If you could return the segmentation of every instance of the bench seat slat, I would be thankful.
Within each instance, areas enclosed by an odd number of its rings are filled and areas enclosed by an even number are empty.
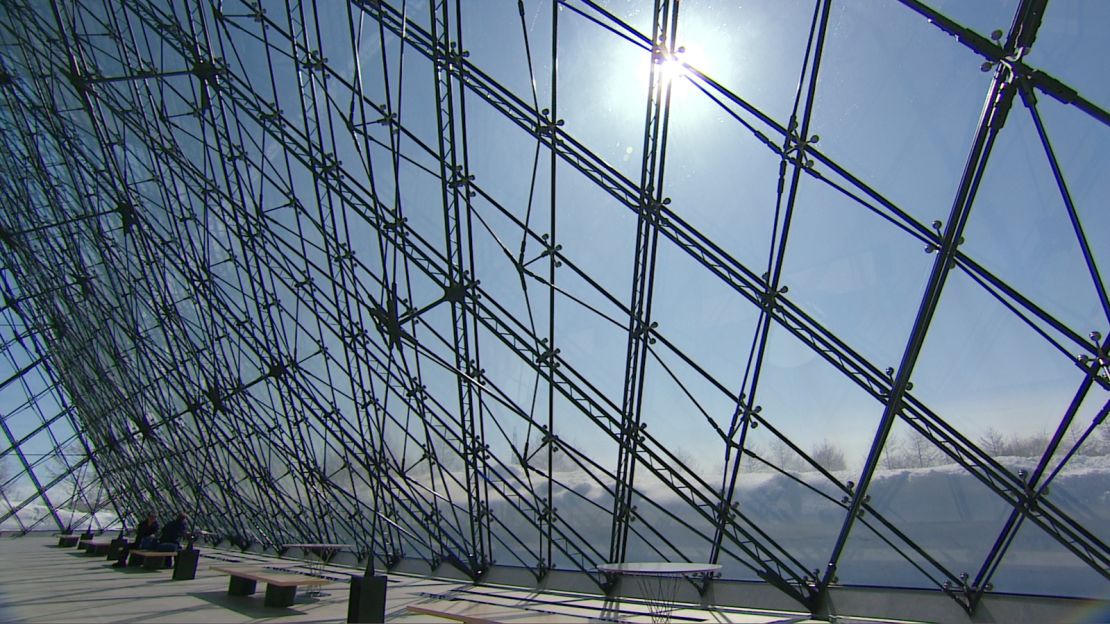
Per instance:
[[[244,568],[213,566],[208,569],[226,574],[282,587],[323,585],[332,583],[332,580],[328,579],[293,573],[280,572],[257,568]]]
[[[162,551],[140,550],[133,550],[129,553],[139,555],[146,558],[173,557],[179,554],[175,551]]]

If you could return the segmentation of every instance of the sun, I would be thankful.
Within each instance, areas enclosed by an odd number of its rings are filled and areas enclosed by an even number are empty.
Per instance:
[[[629,48],[617,48],[607,55],[611,65],[601,86],[605,110],[619,118],[621,123],[633,128],[638,125],[642,128],[645,112],[645,102],[653,79],[660,88],[660,98],[666,99],[669,90],[669,103],[671,107],[685,108],[700,95],[697,83],[697,73],[706,71],[709,60],[697,43],[683,42],[682,46],[654,55],[648,50]]]
[[[704,60],[699,52],[699,47],[692,45],[683,45],[675,49],[673,53],[668,51],[649,58],[642,68],[641,79],[645,88],[647,87],[651,70],[650,65],[654,64],[655,76],[664,92],[670,87],[672,104],[680,101],[697,88],[690,82],[691,68],[702,68],[701,64]]]
[[[663,55],[658,59],[656,70],[663,87],[673,86],[687,74],[687,68],[680,55],[684,54],[684,48],[680,48],[678,52],[673,56]]]

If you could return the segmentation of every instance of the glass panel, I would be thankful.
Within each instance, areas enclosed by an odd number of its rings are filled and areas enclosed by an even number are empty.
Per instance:
[[[1061,4],[1047,7],[1033,52],[1028,59],[1029,64],[1050,73],[1104,109],[1110,101],[1110,85],[1099,79],[1101,69],[1096,60],[1102,46],[1104,25],[1110,22],[1110,8],[1102,2],[1070,6]]]
[[[924,571],[918,570],[902,557],[892,558],[890,549],[878,545],[874,537],[863,537],[865,546],[852,561],[852,566],[840,571],[844,582],[874,583],[902,586],[937,586],[946,580],[944,569],[953,577],[966,573],[974,576],[989,551],[1012,507],[971,475],[966,473],[916,430],[899,419],[893,428],[868,492],[870,507],[944,568],[939,569],[914,552],[906,542],[886,529],[876,531],[890,538],[896,548]],[[871,533],[860,528],[859,533]]]
[[[635,519],[630,525],[626,561],[707,561],[715,526],[710,520],[695,514],[687,504],[680,504],[672,488],[656,475],[648,471],[645,464],[641,464],[636,471],[636,486],[639,494],[632,497]],[[688,452],[678,450],[680,457],[691,458]]]
[[[730,417],[749,351],[752,337],[756,331],[758,310],[690,255],[667,240],[661,238],[657,250],[653,305],[651,315],[657,333],[664,340],[652,349],[671,363],[671,350],[692,361],[708,375],[706,382],[711,381],[730,389],[721,410],[710,412],[717,422],[727,422]],[[707,383],[693,394],[700,401],[716,401],[722,397],[722,392]],[[658,400],[681,401],[683,394],[676,391],[656,391],[649,385],[648,391],[656,393]],[[684,364],[681,380],[699,384],[702,376]]]
[[[739,512],[755,527],[769,535],[783,552],[780,556],[800,563],[791,566],[798,574],[813,578],[815,571],[823,572],[845,516],[834,486],[800,456],[775,438],[756,435],[751,443],[765,450],[755,453],[776,467],[787,466],[785,474],[765,465],[748,462],[748,467],[737,481],[736,499]],[[826,464],[836,466],[843,458],[842,450],[822,443],[817,449],[805,449],[809,455],[814,450],[829,449],[815,454]],[[741,578],[751,578],[740,570],[732,569]],[[844,476],[843,470],[837,470],[836,475]]]
[[[683,60],[709,76],[784,127],[792,109],[805,50],[805,44],[814,12],[814,3],[798,0],[779,2],[764,0],[742,3],[715,3],[708,0],[687,0],[682,3],[679,19],[678,44],[686,48]]]
[[[1080,381],[1081,375],[1069,355],[1061,353],[981,289],[963,273],[953,273],[949,279],[913,376],[913,395],[969,438],[977,439],[991,429],[1024,438],[1035,436],[1042,438],[1057,427],[1058,420]],[[1032,456],[1037,457],[1046,447],[1039,441]]]
[[[469,53],[469,61],[526,102],[533,104],[533,82],[542,102],[549,101],[550,49],[550,29],[537,27],[537,22],[550,20],[551,5],[545,1],[522,4],[525,15],[521,15],[517,4],[505,3],[488,5],[481,3],[463,5],[462,24],[465,50]],[[561,17],[568,25],[579,18],[569,12],[561,11]],[[532,72],[528,73],[530,59]]]
[[[962,2],[958,0],[929,0],[926,4],[930,6],[943,15],[950,18],[959,24],[968,27],[984,37],[990,37],[995,30],[1000,30],[1004,33],[1003,40],[1013,20],[1018,4],[1015,0],[982,0],[975,2]]]
[[[695,231],[706,236],[754,273],[762,274],[767,261],[775,213],[775,192],[780,160],[773,151],[750,132],[736,124],[729,111],[687,82],[675,81],[676,96],[671,112],[667,146],[666,175],[663,195],[672,200],[670,208],[676,216]]]
[[[566,122],[564,131],[577,140],[587,145],[606,162],[634,181],[639,181],[644,137],[644,128],[651,58],[649,52],[627,42],[608,35],[607,31],[577,15],[563,11],[559,25],[559,66],[558,117]]]
[[[1106,320],[1087,270],[1079,243],[1028,109],[1016,103],[1008,118],[1006,129],[997,140],[964,233],[965,240],[960,249],[992,274],[1033,301],[1041,308],[1081,335],[1104,324]]]
[[[1050,537],[1037,526],[1028,521],[1022,524],[992,580],[993,590],[998,592],[1023,593],[1042,595],[1087,597],[1105,600],[1110,596],[1110,591],[1104,577],[1069,551],[1057,540]]]
[[[840,503],[846,482],[857,480],[871,444],[882,408],[847,377],[780,327],[773,327],[754,401],[760,409],[760,416],[778,435],[767,435],[760,430],[748,447],[779,470],[789,473],[790,477],[774,472],[743,475],[737,497],[741,512],[752,516],[758,525],[804,565],[804,570],[811,573],[815,568],[823,573],[846,512]],[[783,435],[806,455],[801,455],[780,440]],[[815,467],[814,462],[832,476],[833,481]]]
[[[830,18],[830,33],[823,58],[811,132],[821,137],[817,149],[923,224],[945,216],[953,202],[959,177],[991,77],[979,71],[979,58],[921,17],[896,4],[837,3]]]
[[[923,246],[905,233],[822,182],[804,178],[801,183],[792,220],[780,284],[788,289],[787,298],[874,365],[884,367],[900,360],[920,302],[921,285],[927,280],[931,259],[923,250]]]
[[[634,212],[566,166],[560,166],[557,176],[559,205],[557,209],[557,245],[562,245],[562,254],[598,286],[587,285],[584,279],[565,269],[559,271],[556,279],[560,287],[568,280],[571,293],[610,315],[616,314],[613,305],[599,295],[608,295],[627,307],[635,253],[637,222]],[[543,251],[533,240],[528,243],[527,261]],[[544,261],[533,263],[529,269],[546,278]],[[539,232],[547,233],[548,222],[541,216],[533,227]],[[549,204],[549,198],[544,198],[539,204],[544,207],[540,214],[550,213],[544,204]]]
[[[556,463],[553,473],[559,484],[553,488],[553,506],[558,509],[556,516],[562,535],[557,544],[552,560],[557,567],[564,569],[603,562],[607,556],[614,504],[613,491],[617,458],[617,442],[612,438],[597,432],[597,426],[576,406],[560,395],[555,400],[555,432],[563,445],[573,450],[566,453],[571,463]],[[546,460],[540,455],[540,466],[546,466]]]

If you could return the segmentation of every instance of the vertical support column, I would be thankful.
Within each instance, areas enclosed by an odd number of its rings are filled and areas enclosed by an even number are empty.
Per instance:
[[[611,562],[623,562],[626,556],[629,525],[635,518],[633,501],[637,448],[642,439],[641,406],[647,354],[652,329],[651,312],[658,234],[657,224],[662,206],[670,202],[663,195],[667,131],[669,119],[671,84],[662,70],[663,63],[674,62],[675,44],[678,22],[679,0],[655,0],[653,17],[652,54],[645,119],[639,209],[632,286],[622,405],[622,419],[616,471],[617,479],[615,490],[609,558]]]
[[[558,244],[557,229],[557,168],[558,156],[556,148],[559,142],[558,103],[558,31],[560,6],[558,2],[551,2],[551,39],[550,82],[551,96],[549,126],[551,137],[551,148],[549,157],[550,197],[549,234],[550,252],[548,256],[548,313],[547,350],[552,355],[544,360],[551,368],[548,375],[547,408],[548,412],[547,435],[555,437],[555,398],[556,394],[554,369],[557,364],[556,356],[558,352],[555,333],[556,307],[556,275]],[[542,502],[543,508],[539,515],[540,548],[541,558],[537,576],[541,578],[553,567],[554,481],[553,470],[555,444],[549,442],[546,449],[548,474],[545,481],[546,495]],[[522,1],[519,5],[523,24],[524,6]],[[544,124],[544,119],[537,119],[538,127]]]
[[[805,58],[798,81],[793,107],[780,155],[775,221],[766,272],[763,277],[762,306],[754,338],[751,358],[728,432],[726,452],[729,458],[727,479],[722,483],[723,496],[716,511],[717,519],[709,560],[717,563],[726,537],[736,541],[737,537],[729,534],[729,527],[740,512],[734,503],[735,491],[749,427],[760,408],[755,404],[763,362],[776,312],[779,308],[777,297],[787,290],[780,283],[794,211],[804,170],[811,166],[807,153],[808,146],[817,140],[809,136],[832,0],[819,0],[815,3],[807,41]],[[813,605],[815,593],[812,586],[817,581],[804,572],[801,581],[796,578],[793,571],[775,563],[783,556],[790,559],[790,554],[776,545],[783,555],[770,552],[768,548],[762,547],[756,549],[760,564],[769,570],[766,577],[808,605]],[[791,577],[790,582],[781,577],[785,574]]]
[[[485,499],[484,464],[487,451],[479,434],[480,420],[476,415],[477,387],[481,373],[469,303],[475,279],[467,264],[472,259],[469,228],[464,227],[462,211],[469,219],[472,178],[466,168],[466,136],[461,87],[459,95],[460,114],[457,121],[455,94],[451,68],[460,64],[467,55],[461,48],[461,42],[452,42],[450,36],[450,9],[448,0],[435,0],[429,4],[431,29],[435,47],[435,90],[442,200],[444,209],[445,247],[447,258],[447,283],[444,299],[450,303],[459,411],[459,451],[464,464],[469,522],[469,552],[464,553],[471,577],[479,578],[489,566],[488,507]],[[454,17],[461,22],[461,11]]]

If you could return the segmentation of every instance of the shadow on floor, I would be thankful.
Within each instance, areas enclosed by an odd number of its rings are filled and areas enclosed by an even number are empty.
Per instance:
[[[82,591],[63,594],[51,594],[49,598],[49,604],[54,605],[58,605],[73,604],[77,605],[90,604],[101,602],[106,603],[117,603],[127,600],[118,596],[98,597],[90,597],[88,592]],[[30,599],[11,601],[4,603],[7,605],[16,606],[32,604],[43,601],[43,598]],[[60,598],[72,597],[75,599],[69,600],[59,599]]]
[[[239,613],[247,617],[255,619],[264,619],[302,615],[307,613],[296,608],[310,605],[320,601],[309,597],[298,595],[295,604],[291,607],[267,607],[263,605],[264,591],[251,596],[233,596],[224,591],[191,593],[190,596]]]

